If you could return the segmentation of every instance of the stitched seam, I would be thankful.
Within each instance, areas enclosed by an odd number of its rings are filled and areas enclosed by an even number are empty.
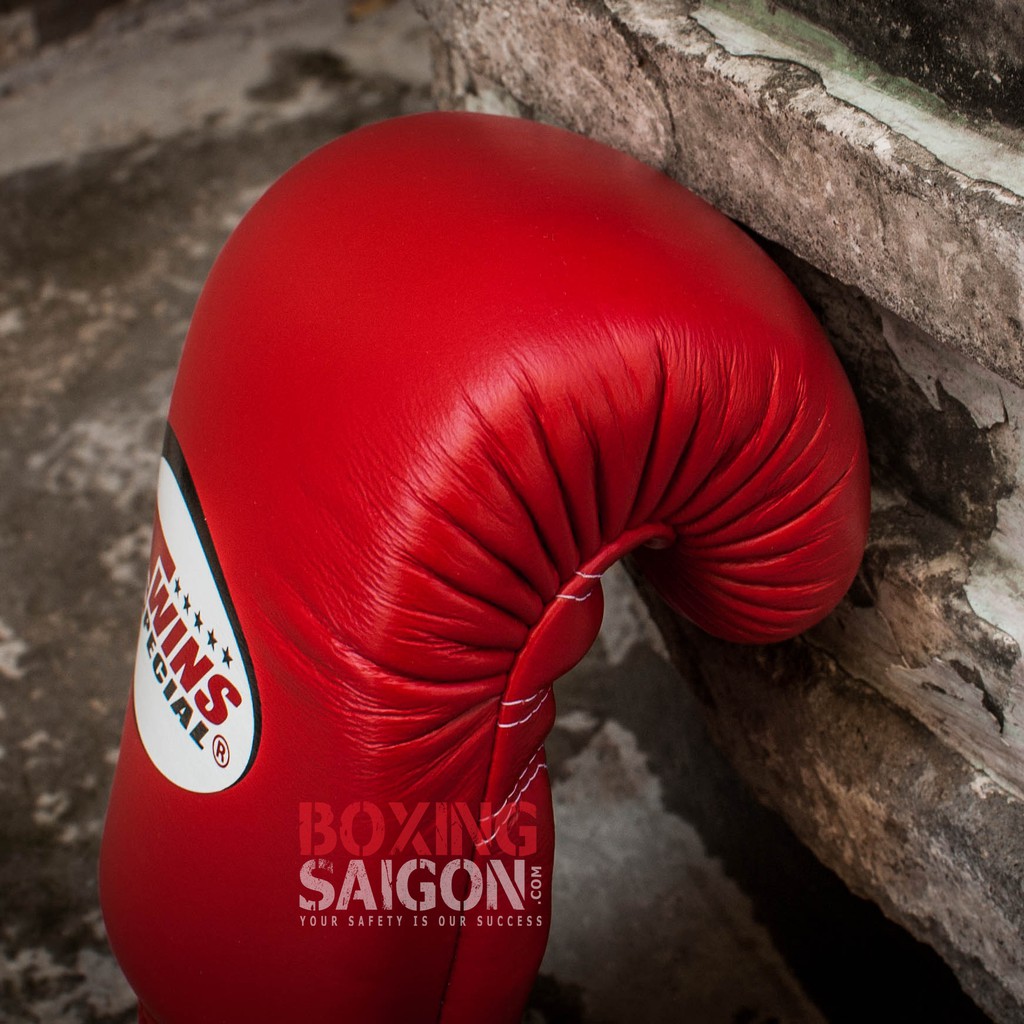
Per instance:
[[[521,725],[528,721],[539,712],[549,696],[551,691],[549,686],[544,692],[539,703],[522,718],[510,722],[498,723],[498,728],[510,728]]]
[[[531,703],[544,695],[544,691],[538,691],[537,693],[525,698],[513,700],[503,700],[500,702],[501,706],[508,707]]]
[[[525,791],[542,769],[547,771],[547,764],[542,759],[518,794],[516,789],[530,767],[543,752],[544,740],[543,736],[540,743],[496,815],[491,816],[492,823],[497,816],[504,814]],[[464,930],[460,926],[454,942],[446,981],[439,1004],[435,1024],[442,1024],[447,996],[454,974]],[[534,632],[554,605],[554,599],[548,603],[530,628],[522,645],[516,653],[506,675],[505,688],[506,693],[521,656]],[[490,774],[493,767],[498,733],[501,724],[497,722],[488,762],[486,780],[490,780]],[[510,706],[531,702],[539,697],[539,692],[521,700],[501,701],[502,706]],[[605,573],[586,573],[576,569],[574,576],[583,579],[600,579]],[[482,846],[491,843],[505,822],[500,822],[489,839],[481,839]],[[541,702],[534,711],[538,709],[551,691],[550,685],[544,690]],[[478,851],[474,845],[473,855],[474,861]],[[555,597],[570,596],[559,593]],[[591,594],[592,590],[587,592],[586,597]]]
[[[535,752],[528,762],[526,767],[517,780],[510,793],[505,799],[496,814],[491,815],[492,824],[504,814],[504,820],[499,821],[490,836],[481,838],[481,844],[486,845],[493,841],[507,820],[518,798],[522,796],[541,770],[548,770],[545,761],[541,760],[536,766],[526,781],[520,785],[521,781],[530,767],[542,752],[543,743]]]

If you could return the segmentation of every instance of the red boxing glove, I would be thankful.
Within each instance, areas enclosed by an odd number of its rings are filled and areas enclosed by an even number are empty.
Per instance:
[[[159,480],[155,536],[134,683],[104,836],[100,885],[110,940],[148,1020],[163,1024],[317,1022],[372,1024],[497,1024],[518,1021],[546,943],[554,832],[543,743],[555,715],[551,684],[589,648],[602,618],[601,573],[628,550],[671,605],[715,635],[747,643],[783,639],[813,624],[835,605],[853,578],[867,533],[868,473],[860,415],[838,361],[800,296],[758,247],[724,217],[658,172],[592,141],[537,123],[467,114],[425,114],[364,128],[312,154],[268,191],[227,242],[198,304],[179,370]]]

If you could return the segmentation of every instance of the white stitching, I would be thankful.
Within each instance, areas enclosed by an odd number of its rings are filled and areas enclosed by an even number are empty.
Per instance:
[[[498,722],[498,728],[509,728],[523,724],[531,718],[540,710],[550,693],[550,688],[544,691],[540,702],[524,717],[515,721],[509,722]]]
[[[545,762],[541,761],[534,770],[526,781],[512,797],[505,801],[502,810],[510,805],[515,803],[518,798],[522,796],[529,787],[533,780],[541,770],[547,770],[547,766]]]
[[[510,792],[496,813],[490,816],[493,823],[510,811],[510,807],[526,790],[541,770],[547,770],[547,764],[541,760],[524,783],[520,784],[533,762],[543,753],[539,749],[527,763]],[[525,723],[537,713],[544,704],[551,691],[550,685],[543,691],[521,699],[500,701],[500,706],[507,707],[529,704],[540,698],[540,702],[522,718],[511,722],[498,722],[498,728],[511,728]],[[594,593],[592,589],[581,595],[559,593],[554,596],[558,599],[584,602]],[[587,573],[576,570],[574,576],[585,579],[598,580],[603,577],[604,573]],[[499,821],[491,835],[481,839],[483,845],[488,845],[497,835],[505,821]]]
[[[555,594],[556,598],[581,602],[586,600],[593,593],[593,589],[580,596],[564,593]],[[573,573],[576,577],[589,580],[599,580],[603,577],[604,573],[588,573],[577,570]]]
[[[502,706],[512,706],[529,703],[542,697],[546,694],[546,688],[545,690],[539,691],[526,698],[513,700],[504,700],[500,702]]]
[[[525,783],[520,788],[519,783],[526,774],[534,760],[542,753],[539,749],[527,764],[514,785],[509,795],[503,802],[497,813],[491,815],[491,820],[495,821],[498,817],[504,814],[526,790],[540,771],[547,770],[547,765],[542,759]],[[493,834],[480,840],[486,846],[497,836],[505,822],[503,821],[495,827]]]

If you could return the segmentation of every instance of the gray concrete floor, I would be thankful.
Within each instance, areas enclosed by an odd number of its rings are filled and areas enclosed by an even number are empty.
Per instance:
[[[163,418],[189,316],[210,263],[234,224],[273,179],[310,150],[359,124],[429,107],[426,29],[404,1],[348,24],[337,0],[224,0],[215,4],[171,1],[110,11],[88,35],[54,46],[0,76],[0,1022],[111,1024],[133,1020],[133,998],[107,948],[96,896],[95,861],[131,671]],[[531,1024],[616,1024],[675,1021],[703,1024],[812,1024],[827,1020],[981,1020],[934,958],[849,894],[792,840],[784,825],[753,803],[710,744],[692,698],[662,654],[659,638],[625,572],[609,577],[606,623],[593,652],[559,687],[559,716],[548,748],[559,831],[551,943],[526,1019]]]

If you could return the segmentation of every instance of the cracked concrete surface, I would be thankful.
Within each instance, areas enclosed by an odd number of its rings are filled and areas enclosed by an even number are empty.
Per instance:
[[[428,106],[426,28],[405,2],[348,25],[334,0],[225,0],[216,4],[162,2],[107,12],[93,33],[44,50],[0,75],[0,576],[0,1017],[14,1024],[124,1024],[133,1018],[133,997],[106,948],[95,888],[95,858],[130,676],[150,527],[156,459],[177,357],[201,283],[226,234],[273,179],[312,148],[362,123]],[[699,712],[712,669],[696,660],[690,674],[701,700],[681,686],[663,641],[627,575],[606,577],[607,616],[595,650],[558,688],[559,714],[548,746],[559,832],[553,939],[525,1019],[528,1024],[625,1024],[681,1019],[697,1024],[811,1024],[886,1018],[970,1022],[983,1020],[935,956],[850,893],[799,844],[781,820],[754,802],[708,737]],[[1018,455],[1005,388],[977,391],[975,370],[928,369],[933,345],[893,319],[887,328],[896,362],[874,334],[856,351],[892,362],[889,372],[919,394],[916,412],[959,402],[984,437],[970,451],[1006,467]],[[1004,560],[1019,516],[1012,496],[965,479],[959,510],[977,534],[972,560],[957,563],[971,607],[1000,604],[988,567]],[[603,41],[598,65],[580,78],[569,101],[587,105],[597,127],[619,93],[612,69],[641,52],[620,32]],[[971,673],[980,653],[955,678],[993,728],[985,699],[1011,724],[1017,721],[1007,688]],[[614,130],[670,159],[678,144],[654,119],[648,136],[626,117]],[[668,90],[638,71],[629,86],[654,111],[667,111]],[[978,815],[1007,801],[1003,787],[964,774],[962,784],[983,797]],[[961,549],[940,532],[930,555],[937,575]],[[854,604],[868,632],[895,618],[880,598],[874,609]],[[481,88],[473,102],[500,107],[506,100]],[[913,519],[900,495],[881,504]],[[559,56],[571,66],[579,55],[567,48]]]

